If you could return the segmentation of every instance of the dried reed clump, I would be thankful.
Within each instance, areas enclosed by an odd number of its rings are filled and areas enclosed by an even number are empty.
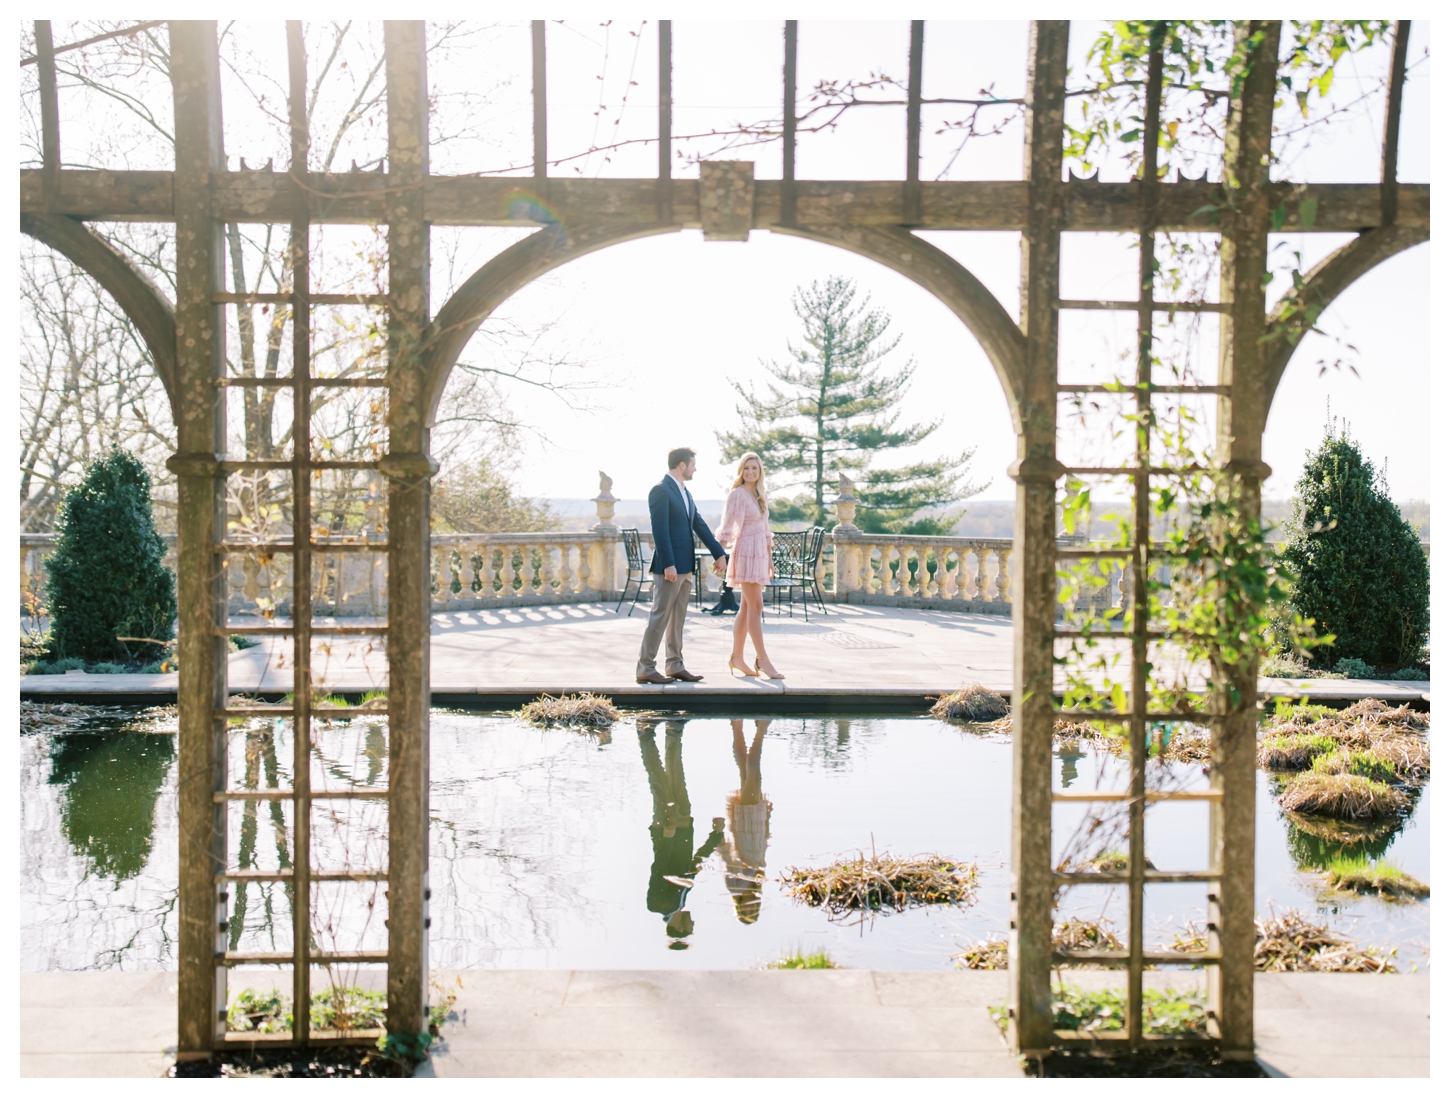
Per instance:
[[[70,703],[39,703],[24,700],[20,701],[20,729],[22,733],[34,733],[72,726],[77,722],[112,712],[112,708]]]
[[[938,719],[982,723],[992,722],[1008,716],[1011,707],[1001,695],[978,684],[939,697],[930,710],[930,714]]]
[[[1258,747],[1257,765],[1264,768],[1279,770],[1308,770],[1318,756],[1334,751],[1338,743],[1330,737],[1301,732],[1275,736],[1264,740]]]
[[[1309,922],[1293,908],[1274,919],[1256,920],[1255,968],[1268,972],[1287,972],[1294,971],[1395,973],[1392,961],[1397,950],[1382,952],[1372,947],[1360,949],[1353,942],[1330,932],[1326,926]]]
[[[1428,714],[1413,711],[1409,706],[1392,707],[1378,699],[1364,699],[1342,710],[1333,710],[1319,706],[1294,706],[1272,717],[1266,732],[1270,735],[1299,733],[1327,737],[1340,746],[1357,750],[1368,750],[1376,743],[1388,738],[1405,737],[1418,738],[1430,729]]]
[[[1430,773],[1430,748],[1426,740],[1418,735],[1395,735],[1378,738],[1369,747],[1367,752],[1392,766],[1397,777],[1403,781],[1418,782],[1428,778]]]
[[[1396,971],[1392,962],[1396,949],[1384,952],[1372,947],[1361,949],[1352,942],[1329,931],[1327,926],[1310,922],[1296,910],[1291,909],[1276,917],[1255,920],[1256,937],[1254,958],[1256,970],[1268,972],[1291,972],[1295,971],[1392,973]],[[1182,953],[1206,952],[1208,947],[1207,935],[1202,927],[1190,921],[1183,935],[1176,934],[1169,948]]]
[[[1294,775],[1286,781],[1278,802],[1285,810],[1359,820],[1388,818],[1402,813],[1408,807],[1409,799],[1403,791],[1386,783],[1352,774],[1331,774],[1315,771],[1306,771]]]
[[[1195,728],[1185,728],[1174,733],[1168,740],[1158,757],[1165,761],[1180,762],[1208,762],[1211,757],[1211,738],[1207,730]]]
[[[977,886],[976,864],[957,863],[934,855],[905,858],[873,852],[870,857],[860,852],[855,859],[843,860],[822,868],[788,867],[780,878],[791,896],[812,906],[824,907],[833,919],[854,911],[903,910],[911,906],[970,902]]]
[[[1104,919],[1088,921],[1071,918],[1066,922],[1053,925],[1052,948],[1060,950],[1107,950],[1120,951],[1126,948],[1111,930],[1111,921]],[[1008,968],[1007,941],[1000,939],[988,939],[967,947],[951,957],[960,968],[979,970],[999,970]]]
[[[521,707],[520,717],[531,724],[547,728],[559,726],[592,729],[605,729],[620,719],[621,714],[609,698],[587,693],[554,697],[545,695]]]

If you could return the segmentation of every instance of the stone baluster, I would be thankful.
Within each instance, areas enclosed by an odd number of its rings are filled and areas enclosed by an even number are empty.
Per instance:
[[[939,554],[934,561],[936,572],[932,573],[930,566],[933,562],[928,559],[932,552],[929,548],[923,547],[918,550],[921,572],[919,578],[922,589],[922,597],[932,599],[941,597],[945,589],[946,576],[943,557]]]
[[[1125,559],[1121,566],[1117,584],[1119,595],[1118,605],[1121,611],[1120,620],[1126,615],[1132,605],[1132,571],[1131,562]]]
[[[509,558],[508,547],[495,544],[491,541],[485,541],[483,547],[483,570],[480,574],[483,581],[483,589],[479,594],[482,598],[491,600],[502,598],[509,593]],[[499,561],[494,564],[493,555],[499,553]]]
[[[1012,552],[1012,548],[1002,548],[997,550],[998,570],[996,581],[997,595],[992,601],[1003,603],[1010,602],[1011,597],[1010,590],[1011,579],[1009,569],[1009,560]]]
[[[487,551],[485,544],[481,542],[471,542],[463,546],[461,563],[463,579],[462,597],[471,600],[482,597],[482,573],[485,567],[481,558]],[[475,557],[479,559],[478,565],[474,564]],[[477,583],[479,590],[474,590]]]
[[[573,582],[574,570],[571,565],[572,543],[565,541],[561,541],[558,546],[560,556],[558,574],[559,585],[557,592],[560,596],[567,596],[574,593],[575,587]]]
[[[594,590],[592,580],[594,573],[591,561],[596,542],[591,541],[581,541],[578,546],[578,563],[576,589],[582,594],[588,594]]]

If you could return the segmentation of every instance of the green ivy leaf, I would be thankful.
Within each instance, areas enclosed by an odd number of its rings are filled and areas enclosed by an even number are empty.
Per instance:
[[[1280,231],[1287,220],[1288,214],[1287,207],[1281,204],[1272,211],[1271,217],[1272,225],[1271,231],[1276,233]]]
[[[1312,230],[1314,224],[1317,217],[1318,201],[1311,199],[1301,199],[1298,204],[1298,211],[1299,219],[1302,229],[1306,231]]]

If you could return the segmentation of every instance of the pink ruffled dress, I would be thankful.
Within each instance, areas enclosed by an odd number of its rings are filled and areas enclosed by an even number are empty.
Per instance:
[[[718,539],[730,551],[726,580],[732,587],[741,583],[766,584],[770,577],[771,551],[773,536],[769,528],[768,516],[763,514],[752,490],[742,486],[732,490],[726,500],[723,518],[717,531]]]

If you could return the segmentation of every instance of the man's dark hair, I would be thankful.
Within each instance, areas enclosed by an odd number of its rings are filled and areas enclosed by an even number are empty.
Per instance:
[[[670,451],[668,457],[668,468],[672,470],[678,465],[682,463],[686,463],[697,455],[693,449],[686,447],[679,447]]]

